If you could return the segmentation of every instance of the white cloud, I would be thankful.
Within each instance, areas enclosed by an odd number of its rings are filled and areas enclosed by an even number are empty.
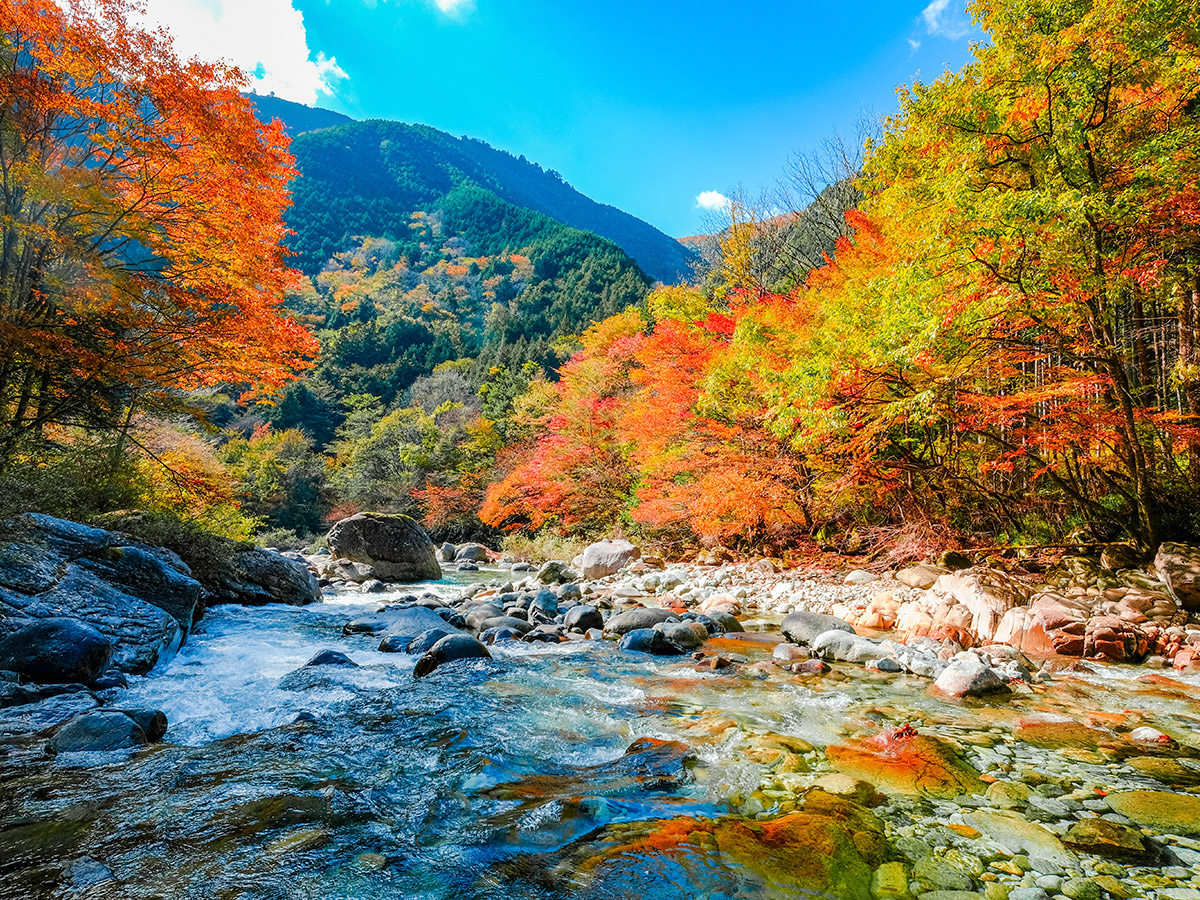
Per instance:
[[[722,211],[730,208],[730,200],[720,192],[713,190],[701,192],[695,199],[697,208],[709,211]]]
[[[907,38],[912,53],[914,53],[921,48],[921,42],[919,39]]]
[[[253,90],[265,94],[273,92],[283,98],[311,105],[335,93],[338,83],[348,77],[334,58],[310,50],[302,14],[292,6],[292,0],[145,0],[147,24],[165,26],[173,36],[176,50],[180,56],[227,60],[251,74]]]
[[[953,40],[958,40],[970,34],[970,23],[963,8],[959,6],[951,6],[952,0],[932,0],[921,14],[929,34],[941,36]]]
[[[467,13],[473,10],[475,5],[474,0],[434,0],[435,4],[442,13],[452,16],[459,16]]]

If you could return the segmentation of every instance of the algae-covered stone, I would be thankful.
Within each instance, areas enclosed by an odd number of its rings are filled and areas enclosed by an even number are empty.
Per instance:
[[[887,730],[873,737],[855,744],[829,746],[826,750],[827,757],[835,770],[897,793],[952,799],[963,794],[979,793],[984,787],[976,770],[962,759],[952,745],[933,736],[920,735],[908,726]]]
[[[581,882],[589,884],[588,897],[655,896],[646,889],[656,884],[686,883],[692,895],[799,896],[825,896],[848,900],[871,900],[872,870],[884,862],[870,851],[864,856],[862,835],[873,832],[878,819],[852,805],[824,794],[817,813],[806,809],[780,818],[754,821],[731,817],[716,819],[681,818],[613,825],[582,840],[571,849],[571,865],[559,867],[575,892]]]
[[[874,900],[911,900],[912,895],[909,890],[907,869],[902,862],[887,862],[880,866],[873,874],[871,884],[871,895]]]
[[[914,877],[924,891],[970,891],[973,886],[971,877],[948,861],[940,857],[930,856],[917,862],[914,868]]]
[[[1200,797],[1196,796],[1154,791],[1130,791],[1109,794],[1107,798],[1110,808],[1115,812],[1140,825],[1156,828],[1172,833],[1187,835],[1200,835]]]
[[[998,810],[980,809],[965,814],[964,819],[988,838],[1013,854],[1024,852],[1036,870],[1045,874],[1062,874],[1064,870],[1077,864],[1078,860],[1074,853],[1065,846],[1060,839],[1047,829],[1029,821],[1014,812]]]
[[[1104,818],[1090,817],[1081,820],[1072,825],[1063,838],[1065,844],[1082,852],[1114,859],[1135,860],[1145,855],[1147,851],[1142,835],[1136,830],[1127,826]]]
[[[1065,879],[1061,887],[1060,891],[1072,900],[1101,900],[1102,890],[1092,879],[1079,877]]]

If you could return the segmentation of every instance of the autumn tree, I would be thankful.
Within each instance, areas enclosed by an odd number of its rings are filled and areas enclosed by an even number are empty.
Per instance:
[[[166,33],[147,31],[131,23],[132,0],[0,0],[0,469],[6,465],[21,442],[55,424],[124,432],[137,410],[163,414],[182,408],[189,392],[222,383],[248,386],[252,395],[280,388],[316,351],[312,337],[278,308],[293,277],[284,260],[282,216],[293,171],[281,124],[262,125],[240,92],[248,86],[244,74],[226,65],[179,60]]]

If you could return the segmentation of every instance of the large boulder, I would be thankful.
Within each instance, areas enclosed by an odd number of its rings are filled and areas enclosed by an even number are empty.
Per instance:
[[[441,579],[442,572],[434,547],[428,536],[416,521],[406,516],[395,516],[370,513],[360,513],[338,522],[329,533],[328,542],[334,556],[369,564],[374,568],[376,577],[386,581],[411,582]]]
[[[64,618],[46,618],[26,626],[0,642],[0,670],[19,672],[25,679],[44,684],[91,684],[106,670],[113,655],[113,644],[96,629],[74,619]]]
[[[459,562],[474,562],[478,563],[487,562],[489,558],[489,552],[487,548],[481,544],[477,543],[467,543],[456,548],[455,554],[453,560]]]
[[[198,609],[202,588],[183,561],[171,551],[142,544],[122,534],[39,514],[29,514],[4,523],[0,546],[0,635],[10,635],[36,621],[51,618],[72,618],[100,632],[113,646],[112,665],[123,671],[141,674],[172,655],[186,637]]]
[[[120,711],[97,710],[82,714],[63,725],[50,741],[47,748],[51,753],[109,751],[144,746],[150,742],[144,731],[132,717]]]
[[[213,566],[204,589],[205,602],[209,605],[230,603],[255,606],[273,603],[292,605],[304,605],[320,600],[321,594],[317,581],[306,565],[272,551],[259,548],[234,546],[229,555]]]
[[[120,671],[133,674],[144,674],[158,664],[171,658],[182,642],[184,633],[175,618],[157,606],[132,596],[76,565],[66,565],[63,577],[49,590],[30,596],[9,592],[0,592],[0,617],[18,615],[29,625],[33,619],[68,618],[80,621],[101,633],[113,646],[112,665]]]
[[[1172,597],[1186,610],[1193,612],[1200,611],[1200,547],[1181,543],[1164,543],[1159,547],[1154,563],[1159,575],[1165,583]]]
[[[491,654],[485,646],[473,637],[461,634],[452,634],[438,640],[418,661],[414,668],[413,677],[418,678],[424,677],[443,665],[453,661],[467,659],[492,659]]]
[[[798,644],[809,645],[821,635],[829,631],[838,630],[851,634],[855,634],[854,628],[843,620],[830,615],[802,610],[797,610],[786,617],[781,626],[781,631],[788,640]]]
[[[606,635],[613,635],[622,636],[634,630],[651,628],[661,623],[678,620],[678,616],[671,611],[657,608],[635,607],[611,617],[605,624],[603,630]]]
[[[992,641],[1006,613],[1015,606],[1023,605],[1025,597],[1019,584],[1005,573],[994,569],[973,568],[939,576],[933,587],[933,591],[966,608],[970,617],[968,628],[978,644]]]
[[[641,550],[626,540],[611,540],[607,539],[586,547],[580,559],[580,566],[586,579],[593,580],[617,573],[626,565],[640,558]]]

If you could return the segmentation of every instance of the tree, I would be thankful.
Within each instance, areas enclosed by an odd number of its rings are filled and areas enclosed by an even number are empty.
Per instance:
[[[284,260],[282,216],[293,171],[283,127],[261,124],[240,92],[247,84],[244,74],[223,64],[179,60],[165,32],[148,32],[131,24],[132,0],[0,0],[0,437],[0,469],[20,442],[54,424],[126,431],[136,409],[160,413],[181,409],[189,391],[222,383],[246,385],[248,398],[277,390],[303,368],[317,347],[307,331],[278,310],[293,277]]]

